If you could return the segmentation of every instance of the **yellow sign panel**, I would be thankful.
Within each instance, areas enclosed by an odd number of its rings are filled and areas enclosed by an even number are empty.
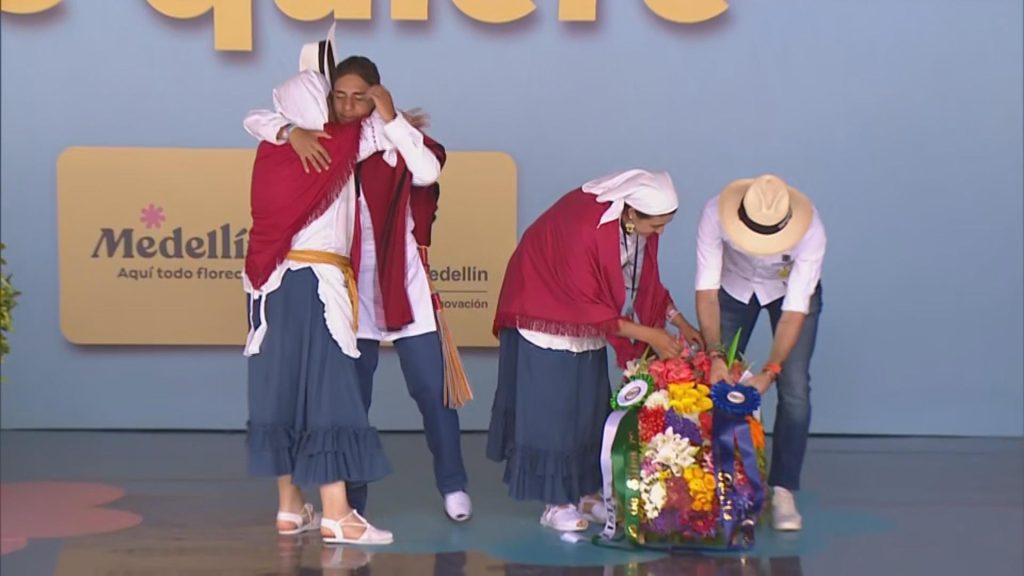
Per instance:
[[[65,149],[57,165],[61,327],[66,339],[77,344],[137,345],[244,345],[247,328],[242,278],[249,223],[249,193],[254,150],[246,149],[80,148]],[[490,330],[506,264],[516,244],[516,166],[508,155],[495,152],[450,152],[441,179],[441,198],[430,257],[434,283],[443,296],[447,319],[459,346],[494,347],[497,343]]]

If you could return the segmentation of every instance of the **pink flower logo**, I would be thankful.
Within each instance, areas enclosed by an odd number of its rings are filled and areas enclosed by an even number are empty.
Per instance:
[[[150,203],[147,207],[142,208],[141,213],[140,221],[145,224],[148,229],[156,228],[160,228],[165,220],[166,219],[163,208]]]
[[[135,513],[104,507],[124,496],[124,490],[115,486],[102,484],[71,482],[43,482],[8,483],[0,484],[0,498],[3,502],[3,509],[0,515],[0,556],[25,548],[31,539],[57,539],[114,532],[134,527],[142,523],[142,517]]]

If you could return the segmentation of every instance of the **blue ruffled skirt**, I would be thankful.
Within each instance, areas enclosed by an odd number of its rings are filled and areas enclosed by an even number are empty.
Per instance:
[[[340,481],[362,483],[379,480],[391,472],[391,466],[383,450],[377,430],[371,427],[360,390],[355,360],[345,355],[330,334],[325,322],[324,307],[318,296],[318,279],[311,269],[286,272],[280,287],[268,295],[266,313],[268,330],[260,352],[248,358],[248,389],[249,415],[247,443],[249,473],[255,476],[278,476],[291,474],[296,485],[317,486]],[[258,307],[261,303],[258,299],[249,311],[251,322],[259,323]]]
[[[582,496],[597,492],[601,488],[600,454],[603,426],[610,411],[610,384],[606,349],[579,354],[540,348],[524,339],[517,330],[503,330],[500,334],[498,386],[493,404],[486,455],[492,460],[506,463],[504,480],[512,497],[519,500],[534,500],[556,505],[574,503]]]

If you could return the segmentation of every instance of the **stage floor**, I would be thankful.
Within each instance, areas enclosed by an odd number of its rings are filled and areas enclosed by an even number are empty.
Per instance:
[[[780,534],[762,528],[756,548],[745,555],[676,556],[608,550],[585,543],[566,543],[538,524],[541,505],[512,502],[501,483],[501,467],[484,459],[484,434],[464,434],[463,443],[475,506],[474,520],[458,526],[445,518],[433,485],[429,454],[421,434],[385,434],[385,446],[397,472],[371,488],[369,519],[397,534],[394,546],[370,549],[323,546],[315,535],[283,538],[272,529],[276,503],[273,481],[246,478],[243,435],[239,433],[42,432],[5,430],[0,435],[2,495],[2,549],[0,572],[3,576],[82,575],[299,575],[324,574],[469,576],[482,575],[793,575],[920,575],[1021,576],[1024,567],[1024,439],[885,438],[812,438],[799,499],[806,528],[798,534]]]

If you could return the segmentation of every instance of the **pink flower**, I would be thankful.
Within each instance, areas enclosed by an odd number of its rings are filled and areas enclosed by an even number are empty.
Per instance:
[[[693,361],[694,366],[697,371],[701,373],[704,383],[709,384],[714,384],[706,381],[710,378],[711,360],[704,351],[701,351],[696,354]]]
[[[656,386],[660,389],[664,389],[668,383],[665,377],[667,370],[666,364],[660,360],[656,360],[649,365],[648,370],[649,375],[654,379]]]
[[[684,382],[692,382],[694,378],[693,370],[688,363],[680,359],[671,359],[666,362],[667,371],[665,377],[669,383]]]

